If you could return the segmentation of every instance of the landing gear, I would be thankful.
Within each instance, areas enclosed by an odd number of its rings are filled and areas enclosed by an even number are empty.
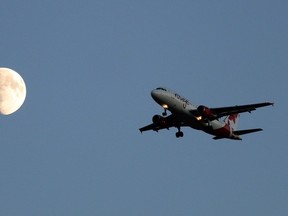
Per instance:
[[[180,129],[180,127],[178,127],[178,132],[176,132],[176,136],[177,138],[185,136],[184,135],[184,134]]]
[[[183,135],[185,134],[181,131],[177,131],[179,132],[176,132],[176,136],[177,138],[185,136]]]
[[[164,110],[164,112],[162,114],[163,116],[167,116],[167,113],[168,105],[164,104],[162,106]]]

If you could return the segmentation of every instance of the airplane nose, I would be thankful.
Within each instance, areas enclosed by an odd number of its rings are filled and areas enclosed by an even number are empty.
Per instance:
[[[157,100],[158,96],[158,94],[156,90],[152,90],[151,93],[152,98],[155,100]]]
[[[162,96],[163,98],[161,91],[157,90],[159,89],[155,89],[151,91],[151,95],[155,102],[156,101],[158,103],[160,103],[162,100]]]

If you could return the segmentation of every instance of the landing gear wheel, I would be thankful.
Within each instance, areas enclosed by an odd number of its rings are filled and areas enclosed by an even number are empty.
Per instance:
[[[167,111],[166,108],[162,114],[163,116],[167,116]]]
[[[177,138],[185,136],[183,135],[185,134],[181,131],[178,131],[176,134],[176,136]]]

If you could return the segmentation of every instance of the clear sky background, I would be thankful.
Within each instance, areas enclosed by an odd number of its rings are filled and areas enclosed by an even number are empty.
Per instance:
[[[287,132],[288,30],[288,0],[232,1],[174,1],[168,0],[134,1],[125,0],[113,1],[42,1],[2,0],[0,6],[0,66],[15,69],[24,79],[27,86],[27,98],[21,109],[12,115],[0,117],[0,215],[13,216],[62,216],[95,215],[108,216],[119,215],[132,216],[187,215],[240,216],[245,215],[288,216]],[[159,86],[165,86],[175,90],[194,103],[214,107],[269,101],[275,102],[275,107],[262,108],[251,114],[241,114],[239,129],[262,127],[265,131],[244,136],[242,141],[222,140],[214,141],[210,135],[187,128],[183,128],[184,136],[181,140],[175,137],[176,130],[140,133],[137,128],[150,124],[153,115],[162,113],[161,107],[154,102],[150,95],[151,90]]]

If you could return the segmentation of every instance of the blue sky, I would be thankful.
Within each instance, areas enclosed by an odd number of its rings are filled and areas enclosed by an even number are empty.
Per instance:
[[[99,215],[222,215],[276,215],[288,215],[287,132],[287,60],[288,54],[287,1],[136,1],[36,1],[2,0],[0,17],[1,37],[0,66],[15,69],[24,79],[27,86],[27,98],[20,110],[11,115],[0,117],[0,214],[12,216]],[[213,141],[211,136],[188,128],[183,129],[185,136],[181,139],[175,139],[175,130],[139,134],[138,128],[150,123],[153,115],[163,112],[150,96],[150,91],[159,86],[166,86],[177,91],[193,103],[214,107],[269,101],[276,102],[275,107],[262,108],[251,114],[241,114],[239,129],[262,127],[264,132],[247,135],[242,142],[227,140]]]

